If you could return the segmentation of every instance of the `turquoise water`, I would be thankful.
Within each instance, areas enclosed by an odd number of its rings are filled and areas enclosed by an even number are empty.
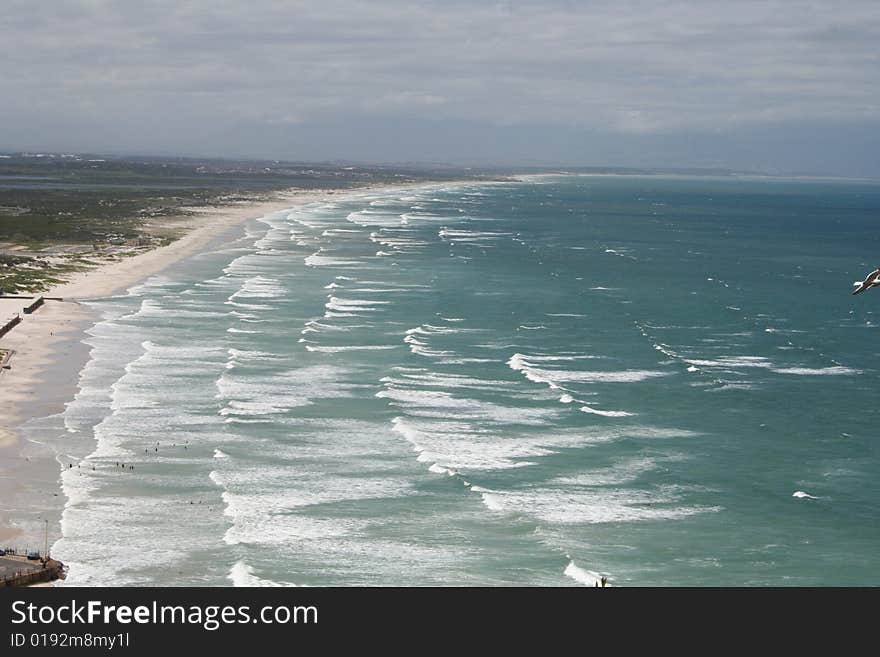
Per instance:
[[[82,375],[82,390],[62,415],[34,424],[32,431],[80,466],[62,474],[68,500],[54,554],[70,565],[70,584],[523,585],[589,585],[603,573],[616,585],[880,585],[880,486],[877,482],[878,292],[852,297],[850,284],[877,264],[880,186],[866,184],[646,177],[562,177],[513,183],[446,185],[347,197],[253,220],[246,234],[120,296],[95,302],[103,320],[88,332],[92,358]]]

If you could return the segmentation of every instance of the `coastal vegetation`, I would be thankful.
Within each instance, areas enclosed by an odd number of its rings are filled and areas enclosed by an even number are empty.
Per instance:
[[[247,161],[174,158],[114,157],[81,154],[19,153],[0,156],[0,289],[3,293],[38,292],[64,280],[69,274],[102,262],[122,258],[169,243],[182,234],[184,222],[201,208],[229,206],[268,199],[284,189],[349,189],[370,184],[491,177],[491,174],[443,167],[369,167],[266,161]]]

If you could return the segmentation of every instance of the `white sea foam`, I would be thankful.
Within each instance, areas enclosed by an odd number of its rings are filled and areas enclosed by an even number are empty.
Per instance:
[[[605,248],[604,252],[610,254],[634,260],[638,259],[631,255],[629,250],[619,247],[617,249]]]
[[[439,350],[430,348],[426,342],[417,338],[412,334],[404,336],[404,341],[409,347],[412,353],[421,356],[435,358],[446,358],[455,356],[454,352],[446,350]]]
[[[687,363],[694,366],[703,367],[736,368],[756,368],[769,369],[773,367],[773,363],[763,356],[735,356],[731,357],[724,357],[711,360],[705,359],[682,359]]]
[[[490,247],[492,242],[511,236],[510,233],[483,231],[475,231],[460,229],[455,229],[443,228],[437,233],[441,239],[457,243],[478,243],[484,247]]]
[[[420,221],[441,220],[446,219],[446,217],[422,212],[407,212],[399,215],[399,221],[401,224],[408,225],[413,221]]]
[[[434,463],[428,468],[430,472],[437,474],[444,474],[449,476],[453,476],[458,474],[455,470],[441,466],[441,465]]]
[[[802,499],[820,499],[803,491],[795,491],[792,495],[792,497]]]
[[[681,504],[683,490],[679,487],[659,487],[649,490],[606,487],[589,487],[573,490],[566,486],[562,488],[552,487],[538,487],[525,490],[495,490],[484,492],[484,497],[491,494],[491,510],[534,517],[548,523],[562,525],[631,522],[667,519],[680,519],[698,514],[722,511],[721,507],[696,505],[688,506]],[[488,507],[490,502],[484,499]]]
[[[271,580],[258,577],[254,574],[254,568],[240,560],[232,566],[228,577],[232,582],[234,587],[269,587],[296,586],[292,584],[281,584]]]
[[[409,229],[399,229],[391,230],[383,228],[379,231],[374,232],[370,234],[369,239],[374,242],[401,252],[412,251],[430,245],[430,243],[415,237],[418,233]]]
[[[406,410],[410,416],[422,418],[448,418],[453,414],[457,419],[508,424],[512,423],[526,425],[539,426],[557,417],[560,413],[555,409],[511,406],[454,395],[448,391],[419,389],[401,389],[385,385],[385,389],[376,393],[375,397],[387,399],[392,405]]]
[[[595,355],[583,354],[568,354],[565,353],[556,355],[529,355],[515,354],[513,358],[525,359],[532,363],[546,363],[601,359],[604,357]]]
[[[335,267],[350,267],[362,264],[358,261],[350,260],[323,255],[320,255],[320,251],[306,257],[304,261],[306,265],[316,267],[320,266]]]
[[[398,226],[403,223],[407,223],[402,219],[403,215],[386,213],[380,211],[366,210],[349,213],[346,217],[347,221],[363,226]]]
[[[601,586],[601,581],[602,575],[595,572],[586,570],[575,565],[574,561],[570,561],[564,570],[564,574],[574,580],[586,586],[592,587]],[[607,582],[605,586],[611,586]]]
[[[352,533],[363,531],[364,522],[353,519],[318,517],[308,515],[308,507],[336,502],[397,497],[411,493],[409,483],[393,477],[354,478],[338,476],[322,471],[308,470],[301,472],[297,478],[291,480],[289,467],[265,467],[258,470],[246,470],[238,473],[230,483],[231,490],[223,493],[227,516],[233,519],[233,526],[228,529],[223,538],[224,542],[230,545],[244,544],[266,546],[279,550],[318,548],[325,559],[330,551],[337,551]],[[357,549],[364,544],[351,543],[346,549]],[[300,509],[305,513],[290,513]]]
[[[482,488],[478,486],[471,486],[471,490],[480,494],[484,505],[490,510],[499,512],[504,510],[504,506],[501,499],[500,495],[488,489]]]
[[[389,350],[399,348],[395,345],[361,345],[339,346],[316,346],[306,345],[306,350],[313,352],[336,353],[340,352],[378,350]]]
[[[142,283],[131,287],[126,292],[128,296],[141,296],[145,294],[153,294],[165,287],[175,283],[176,282],[166,276],[154,275]]]
[[[148,298],[143,300],[140,310],[135,314],[145,317],[160,317],[167,321],[173,321],[185,319],[215,319],[226,316],[226,313],[213,310],[200,310],[188,309],[178,304],[172,307],[165,307],[160,300],[152,299]]]
[[[421,284],[404,283],[394,282],[394,288],[419,289],[430,289],[431,285]],[[378,280],[360,280],[359,283],[363,285],[374,285],[385,286],[389,284],[388,281]]]
[[[718,392],[736,390],[750,390],[755,389],[755,385],[749,382],[739,382],[737,383],[726,383],[717,387],[707,389],[708,392]]]
[[[534,357],[517,353],[512,356],[507,362],[508,366],[517,371],[522,372],[525,377],[534,382],[548,385],[553,389],[561,389],[562,384],[571,382],[588,383],[627,383],[644,381],[652,378],[668,376],[669,372],[650,370],[589,371],[575,370],[553,370],[537,367],[534,363]]]
[[[333,296],[330,296],[325,306],[328,310],[340,312],[372,312],[378,310],[377,306],[388,305],[391,301],[350,299],[345,299]]]
[[[394,368],[402,373],[397,376],[388,376],[380,378],[380,382],[398,386],[439,387],[445,388],[478,389],[491,389],[496,390],[505,389],[514,390],[516,383],[510,381],[494,379],[484,379],[470,376],[428,371],[424,369],[412,369]]]
[[[554,436],[531,433],[504,437],[496,436],[463,421],[445,422],[418,421],[397,417],[392,420],[392,429],[407,440],[417,454],[416,460],[422,463],[437,466],[433,471],[438,472],[438,468],[459,472],[506,470],[535,465],[526,459],[552,454],[553,450],[548,445],[570,446],[582,442],[582,437],[574,435],[558,435]]]
[[[817,376],[821,375],[832,376],[857,375],[862,374],[861,370],[851,368],[843,366],[828,366],[830,367],[818,368],[795,367],[783,368],[773,368],[772,371],[776,373],[783,374],[807,376]]]
[[[234,293],[229,299],[232,300],[242,298],[277,298],[285,295],[286,291],[277,279],[261,276],[256,276],[246,280],[239,290]]]
[[[405,330],[405,335],[429,335],[433,333],[453,333],[462,331],[464,329],[458,329],[436,326],[428,324],[424,324],[416,327]]]
[[[242,350],[233,348],[229,348],[227,352],[230,358],[237,361],[265,361],[278,359],[281,356],[267,352],[255,350]]]
[[[220,416],[235,415],[242,415],[248,417],[253,416],[277,414],[289,409],[277,406],[268,403],[257,401],[237,401],[233,400],[228,402],[228,405],[219,411]]]
[[[554,478],[550,482],[570,489],[586,486],[618,486],[631,483],[638,480],[641,476],[656,469],[658,465],[658,457],[635,457],[633,458],[622,458],[605,467],[592,469],[573,475],[566,475]],[[686,457],[680,456],[664,456],[662,461],[680,461]]]
[[[655,350],[659,351],[665,355],[670,358],[677,359],[679,356],[666,345],[662,344],[654,344],[653,347]]]
[[[224,304],[246,309],[249,310],[274,310],[274,307],[269,305],[264,304],[242,303],[237,301],[231,300],[226,300]]]
[[[623,411],[612,411],[596,409],[586,405],[584,405],[579,409],[583,412],[608,417],[626,417],[633,416],[634,413]]]

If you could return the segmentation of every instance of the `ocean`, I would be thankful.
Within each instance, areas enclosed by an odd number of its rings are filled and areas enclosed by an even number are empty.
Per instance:
[[[558,176],[510,182],[445,184],[351,195],[252,220],[238,236],[119,296],[90,302],[102,319],[86,333],[91,352],[77,395],[62,414],[29,422],[28,437],[57,449],[66,504],[53,554],[69,565],[68,585],[592,586],[604,574],[613,586],[807,586],[880,584],[880,453],[877,446],[880,292],[851,296],[851,284],[879,264],[880,184],[739,178]]]

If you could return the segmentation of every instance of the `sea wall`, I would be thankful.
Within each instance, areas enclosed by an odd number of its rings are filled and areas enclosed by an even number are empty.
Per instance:
[[[24,314],[31,314],[44,304],[45,300],[43,296],[38,296],[32,303],[23,309]]]
[[[21,316],[17,315],[0,328],[0,337],[2,337],[6,334],[22,321]]]

